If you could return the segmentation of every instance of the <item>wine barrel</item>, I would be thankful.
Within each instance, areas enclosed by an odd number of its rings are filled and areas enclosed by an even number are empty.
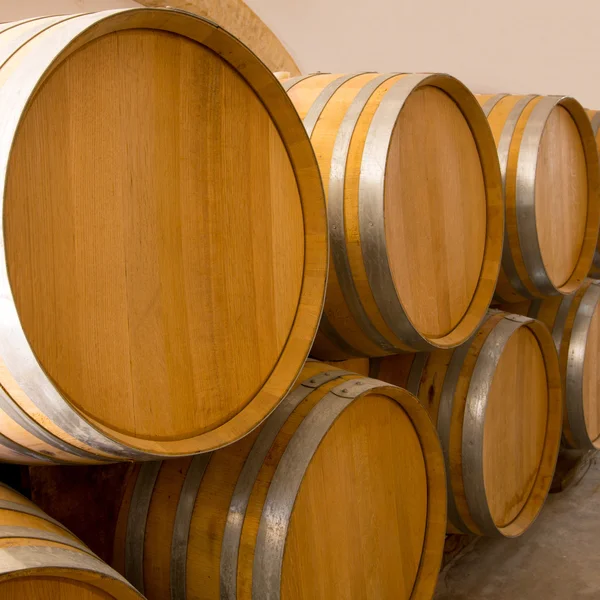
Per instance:
[[[500,94],[477,96],[489,121],[497,146],[505,191],[506,209],[506,229],[501,271],[496,292],[497,301],[512,302],[555,295],[572,293],[580,287],[588,273],[596,247],[600,217],[600,171],[596,146],[589,120],[582,106],[572,98],[560,96],[522,96]]]
[[[126,490],[116,529],[114,564],[149,600],[171,598],[203,600],[225,599],[332,598],[432,598],[443,552],[446,510],[443,459],[437,436],[424,408],[408,391],[316,362],[308,362],[295,388],[260,429],[225,449],[195,457],[139,465]]]
[[[391,383],[405,387],[419,398],[436,424],[446,459],[449,495],[449,530],[454,533],[514,537],[523,533],[535,519],[545,501],[552,479],[561,437],[562,399],[558,359],[551,336],[545,325],[533,319],[491,310],[489,317],[468,343],[455,350],[372,359],[372,375]]]
[[[102,561],[88,548],[59,523],[47,515],[34,504],[7,486],[0,484],[0,597],[4,600],[45,600],[57,598],[64,600],[133,600],[143,598],[124,578]]]
[[[586,110],[591,122],[592,129],[596,142],[597,149],[600,150],[600,111],[590,110]],[[598,244],[595,251],[591,270],[590,268],[589,276],[593,278],[600,278],[600,238],[599,236]]]
[[[563,412],[563,442],[568,448],[580,450],[600,449],[600,380],[598,376],[598,366],[600,362],[600,282],[588,279],[574,295],[525,302],[508,306],[516,312],[542,321],[550,329],[558,352],[563,386],[564,407]]]
[[[316,152],[327,197],[332,268],[329,277],[324,314],[311,355],[326,361],[455,346],[465,341],[479,325],[491,300],[499,270],[503,229],[503,204],[497,155],[488,124],[474,97],[459,81],[447,75],[358,73],[349,75],[314,74],[290,79],[282,82],[304,122]]]
[[[25,448],[21,461],[86,462],[123,459],[146,460],[208,451],[238,439],[256,427],[278,404],[296,379],[309,352],[322,309],[328,262],[326,212],[318,168],[309,139],[290,101],[273,75],[243,44],[212,22],[180,11],[141,8],[80,15],[40,18],[2,26],[0,37],[0,81],[3,242],[0,275],[2,306],[0,325],[0,432],[13,446],[0,456],[14,461],[13,453]]]

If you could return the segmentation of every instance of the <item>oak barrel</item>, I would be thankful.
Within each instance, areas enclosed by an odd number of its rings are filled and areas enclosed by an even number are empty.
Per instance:
[[[151,600],[170,598],[271,600],[282,598],[432,598],[441,561],[446,527],[446,499],[442,453],[437,436],[424,408],[405,390],[316,362],[308,362],[294,389],[261,428],[230,447],[196,457],[139,465],[125,493],[116,531],[113,565]]]
[[[506,208],[506,229],[501,271],[496,292],[497,301],[510,302],[576,292],[588,274],[596,246],[600,219],[600,170],[596,145],[589,120],[582,106],[573,98],[561,96],[523,96],[499,94],[477,96],[488,118],[497,146],[505,192]]]
[[[59,523],[47,515],[34,504],[4,484],[0,484],[0,597],[4,600],[47,600],[51,599],[70,600],[133,600],[143,598],[124,578],[102,561],[87,547]]]
[[[516,312],[542,321],[550,329],[558,352],[563,386],[564,409],[563,414],[563,441],[568,448],[581,450],[600,449],[600,379],[598,373],[600,362],[600,282],[588,279],[576,293],[568,296],[544,299],[509,305]]]
[[[491,310],[489,317],[468,343],[454,350],[372,359],[371,375],[408,389],[426,406],[438,430],[447,463],[449,498],[449,530],[454,533],[514,537],[523,533],[531,524],[544,504],[552,479],[561,437],[562,399],[558,359],[550,333],[542,322],[521,316]]]
[[[503,228],[503,205],[499,167],[492,135],[480,106],[463,84],[448,75],[359,73],[350,75],[316,74],[292,78],[282,83],[300,114],[316,152],[327,198],[331,249],[331,266],[324,313],[312,354],[322,360],[342,360],[349,357],[380,356],[401,352],[453,347],[465,341],[479,325],[492,297],[500,265]]]
[[[596,142],[597,149],[600,150],[600,111],[592,110],[586,110],[591,123],[592,129]],[[589,273],[589,276],[595,278],[600,278],[600,238],[599,236],[598,244],[595,251],[592,266]]]
[[[0,83],[3,244],[0,272],[1,313],[0,326],[0,431],[11,447],[0,456],[13,461],[21,446],[21,461],[83,462],[187,455],[220,447],[247,434],[275,408],[297,377],[311,348],[323,304],[328,260],[326,213],[319,171],[310,142],[292,104],[271,72],[240,42],[212,22],[181,11],[141,8],[71,16],[48,17],[0,26]]]

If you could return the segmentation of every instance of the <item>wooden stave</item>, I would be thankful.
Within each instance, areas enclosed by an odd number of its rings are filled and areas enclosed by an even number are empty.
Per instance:
[[[222,507],[227,517],[220,553],[221,559],[220,573],[210,577],[220,578],[220,598],[236,599],[236,581],[239,575],[238,554],[244,516],[251,506],[256,480],[264,460],[297,407],[312,394],[345,396],[347,402],[351,402],[365,392],[372,390],[388,390],[394,387],[327,365],[313,361],[311,366],[302,373],[301,380],[282,404],[262,427],[243,441],[247,446],[235,476],[237,481],[231,497]],[[134,529],[133,523],[140,523],[139,514],[146,514],[161,465],[170,465],[166,463],[142,463],[128,482],[115,536],[115,568],[120,571],[135,574],[134,583],[147,591],[152,580],[144,579],[143,541],[145,528]],[[179,580],[170,582],[170,598],[185,599],[185,569],[187,548],[180,545],[187,541],[186,529],[191,521],[195,495],[202,490],[202,477],[212,457],[229,450],[225,449],[209,455],[196,456],[192,459],[178,488],[181,492],[178,499],[171,546],[170,575],[179,574]],[[445,497],[436,499],[430,488],[428,499],[428,522],[421,563],[412,598],[429,598],[433,593],[440,564],[441,548],[435,547],[445,529],[445,519],[434,518],[430,524],[429,518],[446,505]],[[262,574],[259,584],[253,584],[252,598],[279,598],[276,588],[269,584],[268,576],[278,575],[272,563],[273,555],[268,541],[281,525],[277,517],[270,535],[266,533],[268,526],[264,516],[265,501],[258,535],[262,535],[262,547],[263,567],[272,571],[266,575],[254,564],[254,578]],[[439,454],[426,459],[429,487],[438,487],[443,479],[442,458]],[[295,495],[289,489],[289,481],[280,479],[278,491],[287,497],[282,504],[271,498],[271,505],[281,509],[284,505],[291,512]],[[419,427],[431,427],[429,419],[418,402],[414,407],[423,418],[419,420]],[[323,402],[317,401],[291,436],[293,441],[306,419]],[[275,564],[282,559],[283,546],[279,546],[279,553],[275,553]],[[288,453],[288,463],[296,465],[296,457]],[[435,441],[438,437],[434,434],[426,442]],[[287,455],[287,445],[279,462]],[[185,493],[192,494],[192,500],[185,497]],[[137,542],[132,544],[132,531]],[[268,491],[267,498],[275,495]],[[173,552],[179,543],[179,551]],[[137,501],[143,499],[141,507]]]
[[[481,303],[481,297],[486,295],[489,290],[479,296],[480,288],[479,284],[469,311],[476,305],[480,317],[472,319],[467,327],[457,326],[451,334],[435,340],[422,336],[412,325],[403,310],[396,293],[380,261],[372,261],[371,270],[366,270],[370,282],[375,281],[378,292],[377,310],[367,313],[364,309],[353,287],[343,243],[339,236],[340,227],[334,228],[330,227],[332,260],[334,267],[330,272],[328,284],[343,288],[341,292],[353,321],[359,323],[365,341],[362,345],[350,342],[343,337],[344,326],[336,330],[327,315],[327,299],[321,324],[312,353],[317,358],[324,360],[343,360],[354,357],[383,356],[400,352],[410,352],[455,347],[462,343],[477,329],[489,304],[487,299]],[[493,280],[493,288],[500,268],[501,240],[501,227],[490,227],[489,223],[504,219],[501,214],[495,214],[495,207],[503,206],[495,145],[490,149],[488,136],[489,132],[478,110],[470,102],[471,94],[460,82],[446,75],[405,75],[407,82],[396,82],[405,86],[407,95],[425,85],[436,86],[447,94],[459,107],[468,123],[478,148],[485,182],[488,203],[488,233],[482,272],[489,281]],[[317,116],[306,114],[304,119],[310,135],[320,111],[324,108],[330,97],[323,102],[322,96],[329,96],[327,84],[313,104],[318,107]],[[294,78],[282,83],[289,94],[290,89],[318,73]],[[359,219],[362,236],[372,236],[365,218]],[[383,322],[388,334],[383,335],[375,325],[372,315],[377,316],[377,322]],[[378,239],[380,255],[385,256],[385,238],[380,234]],[[328,202],[328,211],[331,223],[332,186],[330,181],[330,198]],[[344,83],[343,79],[351,76],[342,76],[330,84]],[[392,297],[395,311],[389,312],[388,307]],[[381,75],[381,82],[397,74]],[[461,324],[468,320],[473,314],[468,311]],[[376,128],[370,128],[369,134],[375,139]],[[455,335],[455,330],[461,330],[460,335]],[[385,160],[385,152],[379,158]],[[363,156],[363,168],[365,159],[366,151]],[[391,128],[386,134],[391,136]],[[372,221],[375,215],[369,215]],[[336,252],[339,257],[336,262]],[[494,205],[490,211],[490,204]]]
[[[53,433],[28,414],[10,390],[14,390],[13,382],[7,383],[5,374],[0,389],[0,409],[3,413],[0,419],[0,428],[4,438],[1,445],[5,447],[0,453],[3,459],[22,464],[40,464],[103,463],[111,460],[104,454],[88,447],[55,428]],[[0,42],[9,34],[13,37],[7,46],[6,40],[0,50],[0,63],[6,62],[13,52],[22,47],[30,37],[61,21],[64,17],[38,17],[4,24],[0,30]],[[3,370],[6,367],[0,360]]]
[[[301,125],[286,95],[268,69],[261,63],[248,61],[249,51],[238,40],[208,20],[180,11],[141,8],[109,11],[94,14],[32,19],[4,26],[2,32],[16,25],[36,21],[49,23],[46,31],[56,24],[86,20],[92,22],[73,35],[75,39],[66,49],[59,46],[42,76],[34,84],[31,99],[52,71],[70,54],[96,36],[145,23],[158,29],[172,30],[203,43],[208,44],[243,76],[268,109],[288,150],[294,168],[303,205],[306,235],[312,242],[305,247],[305,270],[299,307],[286,344],[271,375],[248,406],[219,428],[197,437],[196,441],[184,440],[180,444],[158,443],[104,430],[99,423],[91,422],[60,395],[38,364],[20,328],[14,304],[11,325],[22,343],[18,346],[28,358],[28,378],[22,378],[22,385],[11,381],[26,402],[26,408],[20,405],[13,394],[9,394],[14,404],[34,423],[39,435],[32,434],[38,439],[49,437],[56,442],[44,447],[39,459],[24,455],[22,460],[11,452],[9,458],[15,462],[32,463],[36,460],[55,462],[91,463],[130,459],[145,460],[191,454],[216,448],[235,440],[254,427],[270,413],[292,384],[308,354],[318,323],[318,315],[322,309],[327,266],[327,240],[321,182],[315,175],[317,169],[313,151]],[[30,401],[22,390],[37,380],[43,396],[50,396],[43,412]],[[9,286],[5,295],[10,305],[12,298]],[[207,41],[205,29],[211,34]],[[298,364],[288,366],[285,361]]]
[[[563,418],[562,443],[568,448],[574,450],[595,450],[600,448],[600,439],[592,440],[587,430],[583,404],[584,366],[588,333],[594,311],[600,301],[600,285],[593,280],[588,279],[574,295],[532,301],[515,305],[505,305],[503,309],[513,308],[516,313],[540,320],[547,326],[551,333],[558,353],[563,387]]]
[[[509,235],[507,222],[501,271],[494,300],[499,303],[515,303],[528,299],[543,298],[549,296],[573,293],[580,287],[589,270],[588,264],[595,260],[595,250],[600,214],[600,197],[598,193],[600,182],[596,144],[588,116],[579,102],[569,96],[540,96],[533,94],[521,96],[502,125],[502,131],[498,144],[498,150],[502,173],[503,186],[506,187],[507,168],[509,157],[518,152],[518,164],[514,176],[517,188],[514,210],[518,229],[525,234]],[[588,182],[588,196],[586,230],[579,259],[569,279],[559,288],[552,283],[543,264],[537,238],[537,230],[534,212],[536,154],[533,149],[538,147],[545,124],[552,110],[558,106],[563,107],[571,116],[580,134],[586,163]],[[494,118],[492,113],[498,102],[510,94],[476,95],[490,121]],[[532,102],[542,103],[533,109],[535,113],[526,117],[526,129],[518,149],[512,142],[513,135],[525,111],[529,110]],[[534,176],[529,181],[526,172],[526,163],[534,164]],[[523,145],[531,147],[529,153],[523,159],[520,149]],[[511,209],[507,199],[507,213]],[[535,136],[540,138],[535,144]]]
[[[61,578],[91,586],[115,599],[132,599],[141,597],[129,582],[101,560],[62,525],[47,515],[28,500],[4,484],[0,484],[1,495],[11,500],[0,500],[0,510],[2,514],[6,511],[34,517],[43,521],[52,526],[50,530],[37,529],[33,526],[19,526],[0,524],[0,553],[2,557],[0,572],[0,584],[23,577]],[[9,543],[5,546],[1,540],[14,540],[25,543],[13,545]],[[26,540],[32,540],[33,544],[28,546]]]
[[[551,334],[543,323],[537,320],[490,309],[482,328],[469,342],[454,350],[371,359],[370,377],[378,377],[405,388],[415,395],[427,409],[438,431],[446,463],[448,498],[448,532],[453,533],[483,535],[493,537],[516,537],[521,535],[532,525],[542,508],[549,491],[560,446],[563,398],[558,357]],[[503,321],[511,321],[513,331],[524,326],[533,332],[544,355],[548,378],[549,410],[544,449],[535,483],[523,508],[517,517],[505,527],[497,527],[488,514],[481,464],[483,436],[469,430],[476,422],[477,405],[485,411],[485,398],[471,394],[471,377],[477,368],[480,356],[490,363],[483,344]],[[454,397],[459,378],[469,381],[468,397],[460,399],[461,405],[457,411],[458,400]],[[458,474],[455,465],[451,467],[451,448],[454,444],[456,458],[456,428],[460,429],[460,466]],[[465,368],[467,356],[478,363]],[[485,419],[476,425],[483,433]],[[468,453],[468,468],[462,466]],[[465,472],[470,479],[465,487]],[[496,345],[492,338],[488,347]],[[467,403],[471,405],[471,409],[464,410]]]

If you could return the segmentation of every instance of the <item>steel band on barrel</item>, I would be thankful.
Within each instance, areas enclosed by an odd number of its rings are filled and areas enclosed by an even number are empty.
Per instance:
[[[323,111],[333,96],[345,83],[358,76],[365,73],[357,73],[355,74],[340,76],[326,86],[320,93],[308,111],[303,121],[308,136],[312,137],[314,129]],[[365,355],[360,351],[356,349],[341,336],[329,320],[324,310],[323,311],[319,328],[322,334],[331,342],[348,355],[360,357]],[[286,91],[290,89],[297,83],[306,79],[308,77],[300,77],[299,81],[295,81]]]
[[[319,445],[339,415],[360,395],[364,392],[382,385],[380,381],[364,378],[344,382],[326,394],[304,419],[292,437],[283,454],[275,472],[268,491],[260,521],[255,549],[252,582],[252,597],[264,600],[279,600],[280,596],[282,562],[289,521],[295,500],[307,468]]]
[[[345,301],[354,319],[363,333],[375,345],[389,352],[399,350],[383,336],[372,323],[362,303],[355,284],[350,264],[346,243],[344,209],[344,201],[346,169],[351,140],[356,126],[362,113],[371,97],[381,84],[398,75],[397,73],[378,75],[366,84],[356,96],[348,109],[338,130],[332,155],[328,199],[328,214],[333,264]]]
[[[198,492],[212,453],[208,453],[193,457],[189,466],[184,481],[178,502],[172,534],[171,547],[170,582],[170,592],[171,600],[186,600],[188,543],[191,521]]]
[[[222,543],[220,569],[220,600],[235,600],[237,596],[237,583],[238,555],[243,524],[252,490],[257,477],[268,453],[279,432],[289,417],[300,403],[323,384],[351,373],[343,370],[333,370],[320,373],[302,383],[286,397],[269,419],[265,423],[254,443],[241,471],[233,493],[227,517]]]
[[[144,546],[146,526],[153,491],[162,464],[161,460],[142,464],[136,480],[133,492],[127,521],[125,547],[125,576],[133,585],[137,589],[144,595]]]
[[[517,124],[526,106],[537,96],[533,95],[529,95],[520,99],[515,105],[509,114],[502,130],[498,144],[498,156],[500,165],[502,180],[502,184],[506,202],[506,181],[509,157],[513,135]],[[528,299],[533,299],[533,295],[529,291],[518,274],[509,241],[508,232],[508,228],[505,226],[504,241],[502,259],[502,266],[507,277],[511,285],[519,294]],[[520,207],[517,205],[514,210],[518,213]]]

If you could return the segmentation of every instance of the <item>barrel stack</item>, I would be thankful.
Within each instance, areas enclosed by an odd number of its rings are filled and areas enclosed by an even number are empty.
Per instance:
[[[84,581],[89,597],[254,600],[337,598],[430,599],[434,594],[446,533],[515,538],[527,530],[545,504],[561,442],[577,449],[600,448],[600,391],[597,380],[600,283],[587,279],[597,246],[600,217],[600,171],[593,117],[570,96],[473,95],[458,79],[444,74],[354,72],[344,74],[274,75],[245,45],[214,23],[179,10],[131,9],[37,19],[0,26],[0,160],[2,232],[0,277],[0,459],[29,465],[32,497],[51,516],[0,487],[0,531],[7,502],[37,519],[38,537],[23,535],[21,521],[6,539],[35,539],[52,548],[33,552],[51,556],[57,543],[81,552],[104,586],[95,597],[95,574]],[[28,585],[49,597],[58,594],[57,582],[17,582],[10,598],[27,597]],[[65,526],[101,555],[114,571],[89,551]],[[131,465],[84,466],[131,460]],[[80,465],[67,473],[55,464]]]
[[[455,350],[371,359],[370,375],[412,390],[427,407],[440,435],[446,461],[449,495],[449,532],[514,537],[523,533],[539,513],[551,483],[561,439],[572,448],[591,448],[598,442],[595,359],[598,334],[595,330],[596,285],[586,279],[598,239],[599,194],[598,155],[593,132],[586,114],[579,103],[570,97],[515,96],[500,94],[477,96],[494,134],[502,177],[506,208],[503,257],[494,299],[505,312],[490,311],[485,322],[468,342]]]

